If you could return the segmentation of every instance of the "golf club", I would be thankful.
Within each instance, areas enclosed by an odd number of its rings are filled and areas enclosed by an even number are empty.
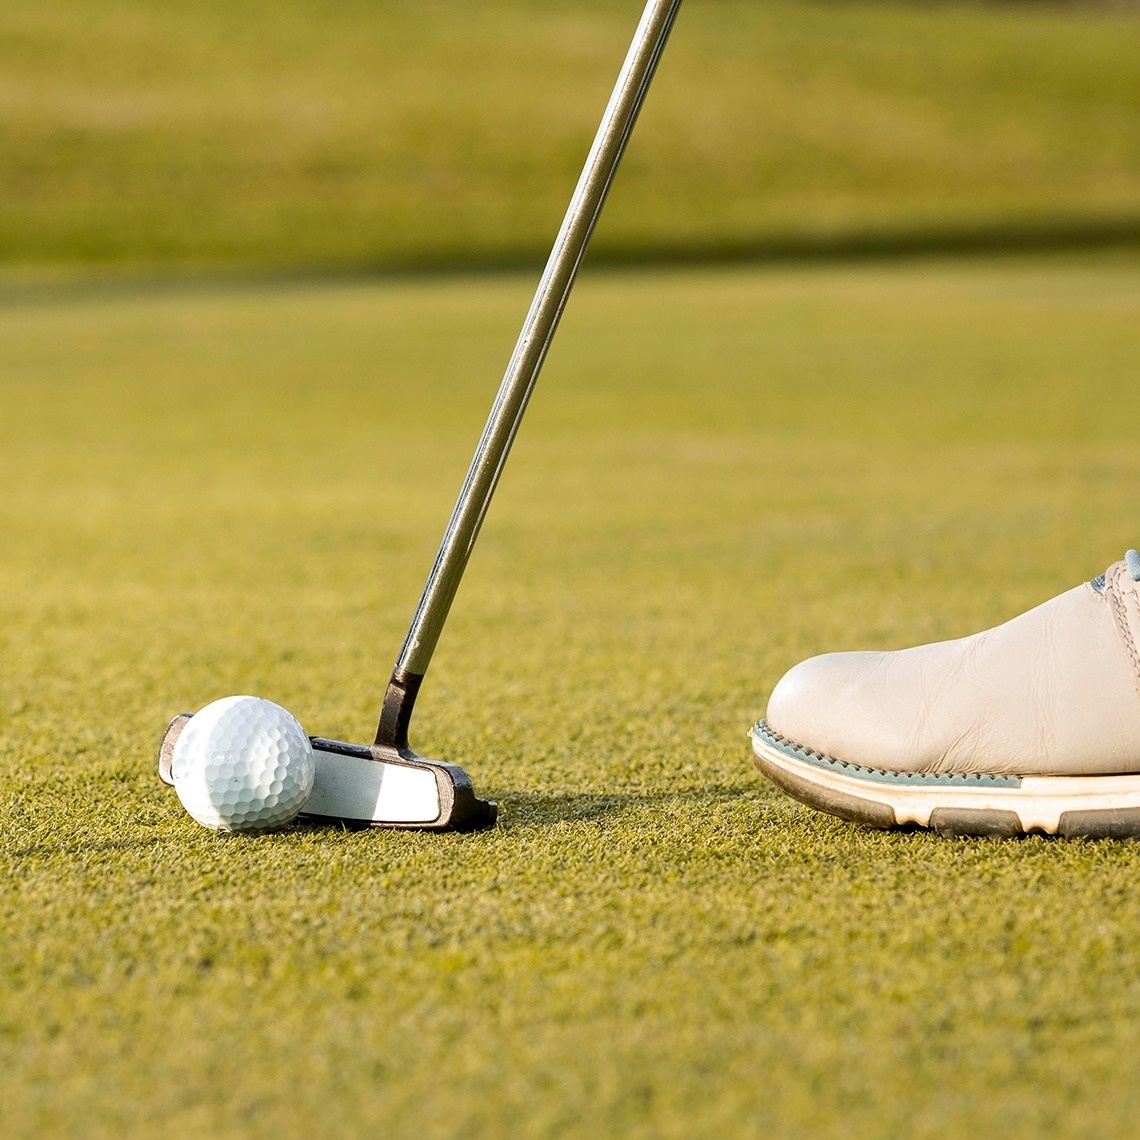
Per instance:
[[[364,747],[310,736],[316,762],[316,779],[300,819],[363,826],[427,829],[474,829],[494,824],[498,806],[477,797],[463,768],[419,756],[409,746],[408,731],[415,700],[593,231],[682,0],[649,0],[646,6],[544,270],[387,687],[374,743]],[[192,714],[179,714],[169,724],[160,749],[159,776],[173,785],[172,763],[176,741]]]

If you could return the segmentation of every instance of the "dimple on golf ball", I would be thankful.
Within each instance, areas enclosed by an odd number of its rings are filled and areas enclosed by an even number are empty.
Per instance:
[[[315,774],[315,761],[310,740],[296,719],[287,710],[268,700],[250,696],[231,696],[212,702],[191,718],[176,741],[172,756],[171,775],[180,800],[191,816],[208,828],[233,832],[262,831],[285,825],[301,811],[312,790]]]

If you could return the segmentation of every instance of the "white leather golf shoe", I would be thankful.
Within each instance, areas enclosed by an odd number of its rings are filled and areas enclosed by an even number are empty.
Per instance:
[[[997,627],[966,638],[892,652],[831,653],[800,662],[779,681],[769,700],[767,715],[750,732],[756,764],[773,782],[804,803],[840,817],[879,827],[918,825],[946,834],[1010,836],[1034,831],[1067,836],[1140,837],[1140,554],[1133,550],[1101,576]]]

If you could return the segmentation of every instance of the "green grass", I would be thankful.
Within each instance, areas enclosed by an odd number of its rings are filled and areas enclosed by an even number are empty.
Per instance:
[[[386,0],[241,0],[5,0],[0,17],[0,258],[10,264],[368,266],[482,264],[540,258],[548,248],[640,10],[639,0]],[[1042,242],[1140,236],[1140,10],[1133,6],[758,2],[754,0],[687,0],[598,236],[598,251],[616,259],[663,252],[674,256],[985,240],[1016,234]]]
[[[809,812],[759,779],[744,736],[780,673],[817,650],[906,644],[981,629],[1100,571],[1136,539],[1140,259],[1107,257],[587,275],[573,301],[422,694],[412,738],[423,752],[463,763],[503,811],[496,831],[466,837],[297,830],[249,840],[201,831],[154,776],[154,751],[167,717],[229,692],[255,691],[289,706],[313,733],[367,740],[382,688],[532,286],[525,276],[141,290],[7,288],[0,314],[0,1114],[6,1136],[596,1135],[629,1136],[1127,1135],[1140,1108],[1133,1061],[1140,1042],[1140,848],[1116,842],[964,841],[872,832]]]

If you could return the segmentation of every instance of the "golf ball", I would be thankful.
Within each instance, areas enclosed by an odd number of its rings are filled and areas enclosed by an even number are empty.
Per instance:
[[[250,696],[231,696],[212,702],[191,718],[176,741],[172,757],[172,778],[180,800],[191,816],[208,828],[231,832],[262,831],[287,824],[300,812],[309,797],[314,783],[315,763],[311,743],[299,723],[288,711],[268,700]]]

